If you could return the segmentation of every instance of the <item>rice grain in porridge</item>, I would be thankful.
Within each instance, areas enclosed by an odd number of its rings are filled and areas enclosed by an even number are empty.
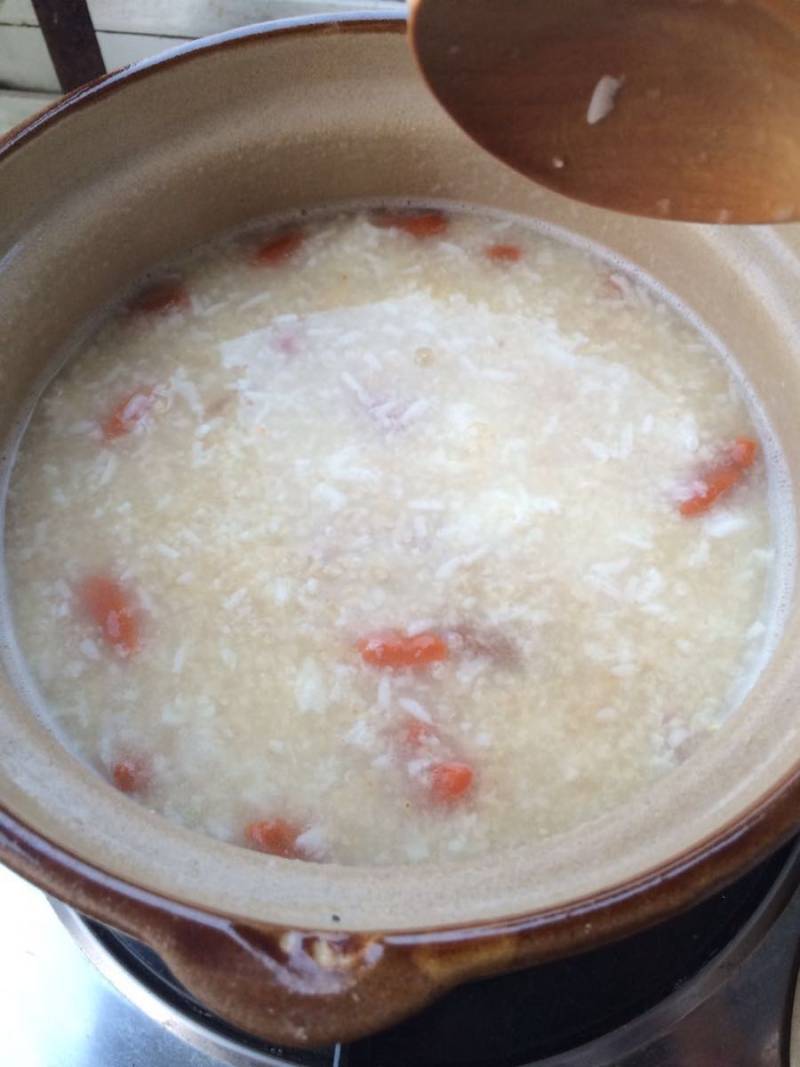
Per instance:
[[[394,863],[455,858],[553,835],[628,801],[686,757],[740,702],[777,625],[771,598],[782,551],[768,504],[764,453],[741,387],[709,341],[658,294],[615,264],[515,220],[429,210],[390,215],[363,210],[235,236],[195,253],[143,287],[108,318],[45,392],[24,435],[11,479],[6,518],[6,565],[16,638],[51,718],[69,744],[119,788],[182,825],[280,855],[347,863]]]

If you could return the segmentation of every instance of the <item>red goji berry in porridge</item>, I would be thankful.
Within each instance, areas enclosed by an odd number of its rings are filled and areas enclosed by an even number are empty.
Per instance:
[[[522,221],[429,207],[385,208],[279,222],[232,236],[175,262],[128,294],[44,393],[21,441],[7,501],[6,559],[14,626],[27,667],[61,736],[117,789],[178,823],[285,860],[380,864],[455,859],[556,834],[628,802],[680,762],[737,707],[769,651],[779,624],[776,589],[791,554],[776,514],[775,442],[731,363],[661,293],[592,251],[544,234]]]

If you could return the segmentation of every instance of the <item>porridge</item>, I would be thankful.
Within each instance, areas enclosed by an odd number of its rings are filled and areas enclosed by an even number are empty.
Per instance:
[[[344,863],[402,863],[463,857],[552,835],[628,801],[678,763],[735,708],[767,653],[777,625],[774,592],[783,550],[768,504],[764,434],[728,365],[705,337],[653,290],[604,259],[518,221],[457,211],[367,209],[241,233],[194,253],[143,285],[112,313],[43,394],[21,442],[8,494],[5,554],[10,604],[19,650],[47,713],[67,743],[118,788],[182,825],[275,855]]]

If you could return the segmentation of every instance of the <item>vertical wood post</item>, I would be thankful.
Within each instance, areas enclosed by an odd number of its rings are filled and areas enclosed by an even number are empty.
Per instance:
[[[105,67],[86,0],[33,0],[33,4],[51,58],[62,89],[66,92],[98,77],[105,73]]]

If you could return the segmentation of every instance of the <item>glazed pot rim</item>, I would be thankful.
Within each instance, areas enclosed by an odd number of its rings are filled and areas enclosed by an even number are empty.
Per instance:
[[[13,151],[66,114],[156,70],[186,61],[197,53],[210,51],[221,46],[235,46],[256,38],[281,36],[318,30],[324,33],[336,32],[340,26],[352,26],[360,32],[406,32],[407,18],[402,12],[402,2],[391,4],[393,11],[355,11],[343,13],[299,15],[253,23],[197,38],[108,72],[68,92],[0,136],[0,164]]]
[[[786,843],[797,830],[797,808],[800,803],[800,769],[778,782],[758,806],[663,865],[611,886],[602,892],[570,900],[563,904],[472,923],[441,924],[416,930],[380,931],[383,943],[401,946],[481,940],[557,926],[575,928],[575,952],[583,952],[626,936],[647,925],[664,920],[717,891]],[[206,922],[210,919],[237,923],[240,917],[221,908],[213,910],[140,885],[85,859],[48,837],[0,805],[0,859],[13,869],[48,888],[49,874],[57,887],[64,872],[90,886],[182,918]],[[643,905],[634,917],[628,915],[628,905],[636,899]],[[337,933],[359,932],[357,925],[343,925]],[[717,870],[707,878],[705,867],[713,864]],[[552,953],[544,952],[544,958],[563,954],[559,947]],[[761,826],[769,814],[775,818],[769,827]],[[277,863],[297,862],[277,859]]]
[[[541,930],[543,956],[587,949],[664,918],[716,890],[783,843],[797,828],[800,805],[800,769],[796,766],[763,792],[756,803],[666,862],[588,896],[502,918],[382,934],[386,942],[398,945],[496,937],[520,931]],[[0,165],[57,121],[141,78],[220,47],[231,47],[260,38],[297,34],[331,34],[348,27],[360,33],[404,33],[406,20],[395,11],[295,17],[256,24],[199,39],[106,75],[70,93],[0,139]],[[60,885],[60,877],[45,872],[59,870],[93,885],[101,893],[111,890],[123,897],[134,897],[152,907],[206,920],[210,916],[236,922],[236,916],[180,900],[136,884],[79,857],[0,806],[0,853],[9,865],[50,888]],[[559,932],[548,953],[548,931],[557,927]],[[357,924],[344,923],[342,929],[358,929]]]

